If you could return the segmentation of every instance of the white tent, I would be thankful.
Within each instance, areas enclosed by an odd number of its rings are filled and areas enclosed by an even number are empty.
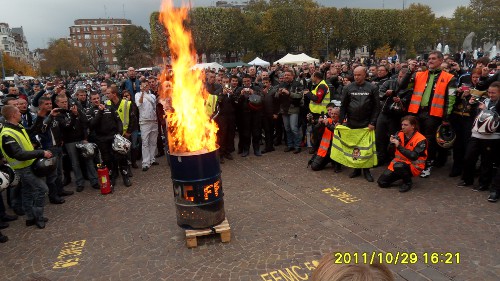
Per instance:
[[[311,63],[319,63],[319,60],[311,57],[303,53],[297,55],[289,54],[288,54],[282,58],[274,62],[274,64],[280,63],[281,64],[300,64],[304,62]]]
[[[261,66],[266,67],[270,66],[270,63],[261,59],[262,58],[256,57],[255,59],[249,62],[248,63],[248,64],[253,65]]]
[[[215,62],[211,62],[213,63],[203,63],[197,64],[192,67],[192,69],[207,69],[207,68],[219,70],[219,69],[224,68],[223,66]]]

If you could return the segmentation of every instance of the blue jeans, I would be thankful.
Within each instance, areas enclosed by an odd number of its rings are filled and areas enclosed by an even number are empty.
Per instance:
[[[297,149],[300,148],[301,135],[298,124],[299,119],[299,115],[298,113],[296,114],[283,114],[282,117],[287,137],[287,145],[288,147]]]
[[[45,195],[48,191],[48,188],[43,178],[38,177],[34,175],[30,167],[19,169],[15,172],[18,173],[23,184],[23,186],[21,190],[22,194],[22,200],[23,208],[26,214],[26,219],[30,220],[43,217],[43,214],[45,202]]]
[[[46,176],[46,182],[49,189],[49,198],[54,198],[58,197],[60,192],[62,191],[63,185],[63,174],[62,151],[62,147],[51,147],[49,149],[57,160],[57,164],[56,169],[50,174]]]
[[[84,178],[80,167],[79,156],[79,152],[77,151],[76,144],[79,142],[74,142],[70,143],[66,143],[65,146],[67,152],[70,158],[73,171],[75,175],[76,181],[77,186],[84,186],[85,179]],[[87,176],[92,186],[98,184],[97,174],[93,159],[87,158],[83,160],[85,161]]]

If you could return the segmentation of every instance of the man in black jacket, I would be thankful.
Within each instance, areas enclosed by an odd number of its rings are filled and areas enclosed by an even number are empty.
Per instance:
[[[27,216],[26,225],[28,226],[35,225],[39,228],[44,228],[47,221],[43,216],[45,202],[45,193],[49,190],[43,179],[34,175],[32,171],[31,166],[37,158],[51,158],[53,154],[49,151],[39,150],[35,150],[31,142],[25,129],[19,124],[21,120],[21,114],[18,108],[10,105],[6,105],[2,108],[1,112],[6,121],[0,134],[0,148],[7,161],[20,177],[23,184],[22,194],[23,208]]]
[[[223,77],[222,82],[224,86],[222,92],[218,96],[215,120],[217,122],[219,129],[217,133],[217,137],[220,148],[220,158],[221,163],[224,163],[224,157],[229,160],[233,160],[231,153],[234,149],[235,128],[235,115],[237,98],[230,85],[228,77]]]
[[[251,76],[245,75],[243,79],[243,86],[237,89],[236,92],[240,106],[242,117],[242,127],[240,133],[240,140],[242,151],[241,157],[245,157],[249,155],[250,144],[252,144],[255,156],[261,156],[260,145],[262,125],[262,99],[261,88],[251,83]]]
[[[374,131],[379,111],[380,104],[378,90],[376,86],[366,81],[366,68],[361,66],[354,68],[354,75],[355,83],[351,83],[343,89],[342,96],[342,100],[340,112],[340,121],[347,120],[345,124],[348,127],[352,129],[367,128]],[[367,167],[363,172],[365,179],[370,182],[374,181],[369,169]],[[352,178],[359,176],[361,173],[361,169],[354,169],[353,173],[349,176]]]
[[[102,104],[98,93],[93,92],[90,97],[92,106],[89,110],[90,120],[90,129],[94,136],[95,141],[101,153],[102,159],[104,163],[111,170],[111,182],[114,187],[116,184],[116,179],[118,175],[119,166],[122,176],[124,185],[128,187],[132,185],[129,176],[128,165],[126,155],[122,155],[117,153],[112,150],[112,144],[114,139],[114,135],[119,134],[121,135],[123,131],[122,122],[116,111],[111,108],[111,105],[106,105]],[[109,87],[107,91],[111,92],[112,91]]]
[[[55,171],[46,177],[46,182],[49,189],[49,201],[53,204],[61,204],[66,201],[60,197],[65,196],[72,195],[73,191],[65,191],[63,188],[63,174],[62,151],[63,142],[62,139],[61,126],[56,118],[60,113],[58,109],[52,109],[52,103],[49,97],[41,97],[39,100],[39,109],[38,116],[32,128],[31,132],[31,136],[38,135],[42,149],[50,151],[57,160],[57,166]]]
[[[84,179],[80,165],[79,156],[76,146],[77,143],[82,142],[87,142],[88,136],[88,121],[84,113],[79,110],[76,104],[68,105],[68,98],[64,95],[58,95],[56,98],[56,103],[58,107],[62,109],[64,113],[59,115],[56,117],[59,123],[63,124],[62,131],[64,144],[70,159],[73,171],[75,175],[77,187],[76,191],[79,192],[83,191],[84,187]],[[82,159],[86,166],[86,170],[87,176],[91,183],[91,186],[95,189],[99,189],[99,185],[97,177],[97,173],[92,159]]]

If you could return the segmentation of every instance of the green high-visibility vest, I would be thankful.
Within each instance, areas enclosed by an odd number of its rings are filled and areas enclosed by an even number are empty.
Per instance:
[[[121,119],[123,127],[123,132],[124,134],[127,130],[130,122],[130,115],[131,101],[127,101],[123,99],[122,99],[118,108],[118,114],[120,119]],[[112,104],[111,100],[107,100],[105,103],[108,105],[112,105]]]
[[[20,145],[23,150],[28,151],[33,151],[34,148],[25,129],[20,125],[19,125],[22,129],[22,133],[18,131],[8,127],[3,127],[3,128],[0,134],[0,148],[4,156],[11,168],[15,169],[20,169],[28,167],[35,161],[35,159],[27,160],[23,161],[11,158],[6,154],[2,145],[4,136],[10,136]]]
[[[310,111],[313,113],[320,114],[326,111],[326,107],[330,102],[330,91],[328,86],[324,80],[323,80],[312,90],[312,94],[316,95],[318,89],[320,85],[325,85],[327,89],[327,93],[324,95],[323,100],[319,103],[317,103],[311,100],[309,104]]]

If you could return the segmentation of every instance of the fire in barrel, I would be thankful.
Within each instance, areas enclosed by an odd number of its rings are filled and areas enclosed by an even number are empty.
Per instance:
[[[185,27],[188,17],[188,7],[175,8],[171,0],[164,0],[161,7],[160,20],[165,27],[168,37],[168,42],[172,63],[173,77],[171,81],[166,81],[167,74],[165,69],[160,78],[161,84],[161,100],[165,108],[168,125],[169,156],[177,216],[177,224],[182,227],[195,228],[204,228],[216,225],[222,222],[225,218],[220,166],[217,152],[216,139],[217,126],[207,113],[205,109],[205,100],[208,96],[204,86],[202,74],[199,70],[193,70],[192,66],[196,64],[196,54],[191,34]]]

